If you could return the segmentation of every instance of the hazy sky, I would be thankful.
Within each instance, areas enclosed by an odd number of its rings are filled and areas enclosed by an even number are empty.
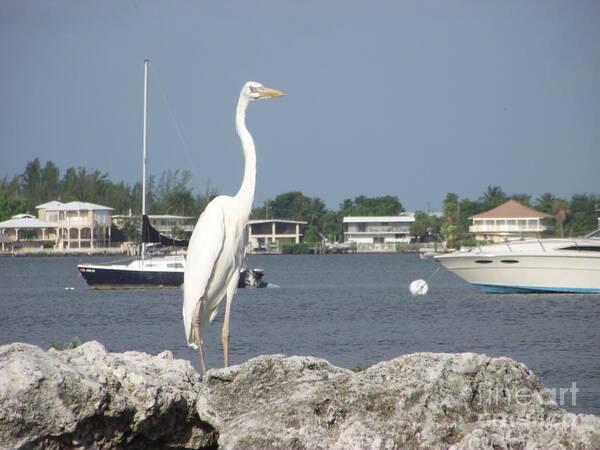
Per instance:
[[[476,200],[488,185],[500,185],[506,193],[553,194],[567,198],[576,193],[600,193],[600,1],[450,1],[283,1],[169,1],[1,0],[0,5],[0,176],[18,174],[34,157],[55,162],[62,169],[81,166],[108,172],[110,180],[134,183],[141,178],[141,146],[143,59],[151,59],[150,84],[149,172],[157,176],[164,170],[191,169],[195,191],[203,191],[207,182],[224,194],[235,194],[242,178],[243,157],[234,127],[234,111],[241,85],[249,79],[288,92],[288,97],[253,103],[248,112],[248,126],[256,141],[259,162],[255,205],[293,189],[323,199],[330,208],[353,196],[397,195],[407,210],[438,210],[448,191]]]

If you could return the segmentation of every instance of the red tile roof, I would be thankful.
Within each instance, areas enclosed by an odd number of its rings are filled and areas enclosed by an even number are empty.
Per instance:
[[[528,208],[513,200],[509,200],[497,207],[485,212],[471,216],[470,218],[551,218],[551,215]]]

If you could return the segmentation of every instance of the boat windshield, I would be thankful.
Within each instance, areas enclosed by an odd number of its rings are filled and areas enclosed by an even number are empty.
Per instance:
[[[588,238],[593,238],[600,239],[600,228],[597,229],[591,233],[583,237]]]

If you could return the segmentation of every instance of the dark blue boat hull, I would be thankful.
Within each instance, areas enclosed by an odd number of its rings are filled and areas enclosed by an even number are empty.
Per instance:
[[[175,288],[180,287],[183,282],[183,271],[171,271],[167,272],[134,270],[123,270],[119,269],[91,267],[82,266],[78,269],[88,285],[97,289],[115,289],[138,288]]]
[[[158,271],[130,270],[118,268],[79,265],[79,270],[88,285],[96,289],[134,289],[157,288],[178,288],[183,284],[184,278],[184,271]],[[244,288],[248,286],[247,277],[247,269],[241,272],[238,284],[238,288]],[[263,282],[260,278],[256,282],[255,287],[267,287],[268,283]]]

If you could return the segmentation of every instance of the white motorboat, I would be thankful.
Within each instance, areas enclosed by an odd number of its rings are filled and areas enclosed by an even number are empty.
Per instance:
[[[434,259],[451,271],[468,282],[488,293],[566,292],[571,293],[600,293],[600,229],[584,237],[569,238],[527,239],[480,246],[445,254],[434,255]]]

